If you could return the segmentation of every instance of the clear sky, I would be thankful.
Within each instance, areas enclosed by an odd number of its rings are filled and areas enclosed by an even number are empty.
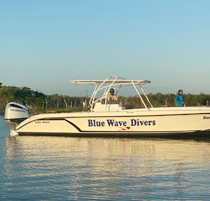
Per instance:
[[[57,93],[63,95],[78,96],[85,95],[87,89],[90,96],[90,87],[84,85],[80,86],[71,85],[71,79],[104,79],[110,76],[119,76],[129,79],[144,79],[152,81],[145,88],[146,93],[176,93],[178,89],[183,89],[185,93],[192,93],[197,94],[202,92],[210,95],[210,0],[205,0],[29,0],[0,0],[0,82],[7,86],[29,87],[33,90],[39,91],[48,95]]]

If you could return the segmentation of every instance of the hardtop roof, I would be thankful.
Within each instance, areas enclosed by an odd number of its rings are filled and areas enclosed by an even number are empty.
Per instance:
[[[105,83],[109,84],[113,83],[118,84],[140,84],[138,83],[142,84],[149,83],[152,81],[144,80],[71,80],[72,84],[77,85],[81,83],[82,84],[100,84]]]

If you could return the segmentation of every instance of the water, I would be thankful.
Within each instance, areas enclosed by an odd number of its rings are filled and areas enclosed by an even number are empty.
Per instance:
[[[9,131],[4,122],[4,117],[0,115],[0,200],[108,200],[208,200],[210,197],[209,185],[210,187],[210,141],[207,139],[198,140],[150,139],[141,138],[137,139],[119,138],[81,138],[59,137],[36,137],[26,136],[9,137]]]

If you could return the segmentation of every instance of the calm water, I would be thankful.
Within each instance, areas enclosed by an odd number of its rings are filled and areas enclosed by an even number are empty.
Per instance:
[[[4,117],[0,115],[0,200],[210,200],[210,141],[204,138],[202,141],[190,140],[152,139],[131,139],[109,138],[85,138],[51,137],[20,137],[9,137],[9,131],[4,122]]]

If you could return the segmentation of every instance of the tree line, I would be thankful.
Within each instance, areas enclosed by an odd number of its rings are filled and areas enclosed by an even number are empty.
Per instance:
[[[89,98],[85,97],[77,97],[65,96],[56,94],[50,95],[46,95],[41,92],[35,91],[27,87],[3,86],[0,82],[0,114],[4,114],[5,107],[7,103],[12,102],[18,102],[23,104],[27,106],[31,113],[50,112],[59,112],[77,110],[83,110],[83,102],[89,102]],[[176,94],[171,93],[165,94],[159,93],[153,94],[151,93],[147,95],[153,107],[171,107],[175,106],[174,101]],[[185,100],[188,106],[208,106],[210,99],[210,95],[201,93],[196,95],[188,93],[189,94],[184,94]],[[118,98],[127,109],[138,108],[144,107],[138,96],[131,96],[127,97],[121,96]],[[142,97],[148,106],[147,101],[143,95]]]
[[[150,93],[151,94],[147,94],[147,96],[154,108],[155,107],[173,107],[175,106],[175,102],[174,101],[177,94],[169,93],[165,94],[159,93],[154,94]],[[189,94],[184,94],[185,101],[187,104],[187,106],[209,106],[210,96],[210,94],[202,94],[204,93],[196,94],[198,95],[187,93]],[[128,97],[119,97],[119,100],[121,100],[124,106],[128,109],[144,107],[143,103],[141,102],[139,97],[137,96],[130,96]],[[142,94],[142,97],[147,106],[149,106],[149,104],[145,97]]]
[[[86,97],[73,97],[60,95],[56,94],[50,95],[45,95],[44,93],[32,90],[30,88],[26,87],[4,86],[3,87],[1,82],[0,85],[0,114],[4,114],[5,108],[8,102],[18,102],[22,104],[26,105],[31,113],[39,113],[48,111],[49,112],[51,111],[58,112],[66,110],[66,111],[77,110],[83,110],[82,106],[85,101]]]

